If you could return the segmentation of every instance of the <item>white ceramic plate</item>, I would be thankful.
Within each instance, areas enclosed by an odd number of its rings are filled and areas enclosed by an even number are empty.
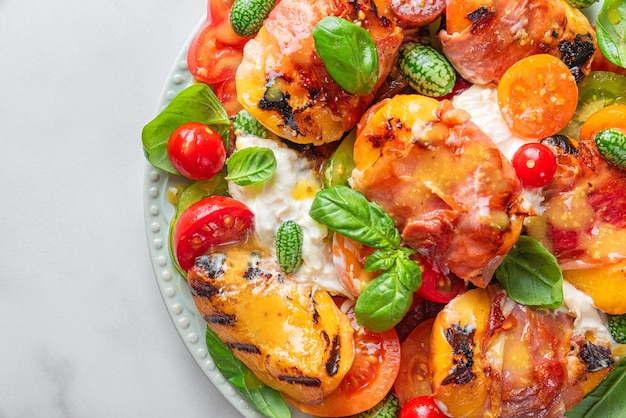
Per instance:
[[[185,180],[180,177],[170,175],[146,163],[144,183],[144,201],[145,223],[151,260],[159,289],[173,323],[187,348],[207,377],[232,405],[246,418],[263,418],[264,415],[260,413],[240,395],[220,373],[208,352],[205,340],[206,323],[197,310],[185,279],[178,272],[171,262],[168,247],[169,224],[174,214],[174,206],[167,201],[167,191],[170,186],[184,184]],[[204,19],[203,18],[176,58],[160,98],[158,111],[166,107],[175,96],[186,87],[193,83],[193,79],[187,68],[187,53],[189,45]],[[590,16],[595,16],[599,7],[599,3],[585,11]],[[309,417],[291,407],[293,418]]]

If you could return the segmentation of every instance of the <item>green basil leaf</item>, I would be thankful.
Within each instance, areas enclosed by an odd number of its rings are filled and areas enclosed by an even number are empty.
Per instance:
[[[199,122],[210,126],[219,133],[228,149],[230,121],[225,109],[213,92],[206,84],[200,83],[189,86],[180,92],[154,119],[144,126],[142,133],[142,142],[145,156],[152,165],[169,173],[178,174],[169,160],[167,153],[167,143],[174,130],[183,124],[189,122]]]
[[[408,257],[416,251],[406,248],[399,248],[396,257],[393,269],[397,277],[406,288],[416,291],[421,285],[421,270],[419,265]]]
[[[378,80],[378,57],[376,47],[368,31],[362,27],[347,20],[333,16],[329,16],[322,19],[314,28],[312,32],[316,51],[322,60],[326,69],[335,82],[350,94],[368,94],[372,92]]]
[[[626,409],[626,398],[623,393],[626,393],[626,359],[622,359],[620,362],[596,388],[584,397],[582,401],[564,415],[569,418],[593,418],[597,417],[610,418],[620,418],[624,416]]]
[[[390,248],[383,249],[378,249],[368,256],[365,261],[364,268],[366,272],[373,272],[377,270],[388,270],[392,268],[396,262],[396,258],[397,250]]]
[[[563,275],[555,257],[538,241],[523,234],[511,249],[495,272],[495,277],[506,290],[511,298],[520,303],[532,306],[540,306],[554,309],[560,307],[563,302]]]
[[[277,166],[277,162],[274,154],[271,149],[262,147],[248,147],[235,152],[226,160],[226,164],[228,171],[227,180],[231,181],[240,186],[250,186],[262,184],[270,179],[273,175]]]
[[[266,416],[272,418],[290,418],[292,414],[279,393],[262,382],[238,359],[233,354],[229,347],[207,326],[205,338],[208,350],[218,369],[227,380],[249,401],[262,413]]]
[[[397,272],[393,269],[383,272],[367,285],[358,298],[354,307],[355,317],[358,324],[367,328],[375,332],[382,332],[393,328],[405,315],[408,311],[413,301],[413,289],[407,288],[397,276]]]
[[[400,235],[391,217],[387,214],[377,205],[368,201],[361,193],[346,186],[336,186],[320,190],[316,195],[312,203],[309,213],[314,220],[347,237],[361,243],[374,248],[397,248],[400,243]]]
[[[596,20],[596,33],[598,45],[604,56],[611,62],[626,69],[626,2],[619,0],[604,0],[601,8]]]

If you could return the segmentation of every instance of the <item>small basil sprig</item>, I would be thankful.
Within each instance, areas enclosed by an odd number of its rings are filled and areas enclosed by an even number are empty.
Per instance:
[[[351,94],[368,94],[372,92],[378,80],[378,57],[376,47],[368,31],[362,27],[347,20],[333,16],[329,16],[322,19],[314,28],[312,32],[316,52],[321,58],[328,73],[338,85]]]
[[[619,0],[603,0],[601,9],[596,19],[596,33],[598,45],[604,56],[611,62],[616,65],[626,68],[626,2]]]
[[[224,377],[249,401],[262,413],[266,416],[272,418],[291,418],[291,413],[281,396],[279,392],[266,385],[257,378],[252,371],[247,368],[240,360],[235,357],[229,347],[207,326],[205,339],[206,339],[207,348],[215,364]]]
[[[553,309],[560,307],[563,302],[563,275],[556,259],[540,242],[531,237],[522,235],[506,256],[495,272],[495,277],[502,285],[513,300],[526,305],[547,307]]]
[[[154,119],[144,126],[142,133],[142,142],[145,156],[152,165],[169,173],[178,174],[169,160],[167,152],[167,143],[174,130],[183,124],[189,122],[199,122],[210,126],[219,133],[228,149],[230,121],[225,109],[213,92],[206,84],[199,83],[190,86],[180,92]]]
[[[247,147],[235,152],[226,160],[226,164],[228,172],[226,179],[240,186],[249,186],[262,184],[270,179],[273,175],[277,166],[277,162],[274,154],[271,149],[262,147]]]
[[[409,258],[415,251],[408,248],[402,247],[400,234],[394,224],[393,219],[376,204],[368,201],[361,193],[346,186],[340,185],[321,190],[315,196],[309,213],[312,218],[335,232],[368,246],[377,249],[366,260],[365,267],[366,271],[383,270],[380,274],[366,286],[355,303],[355,316],[359,324],[375,332],[380,332],[393,328],[404,316],[412,304],[413,294],[421,284],[421,271],[419,265]]]

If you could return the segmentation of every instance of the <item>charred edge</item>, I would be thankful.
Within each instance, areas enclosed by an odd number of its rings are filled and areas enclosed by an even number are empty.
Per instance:
[[[484,6],[482,6],[472,12],[468,13],[467,17],[472,23],[471,29],[471,33],[475,35],[479,33],[489,24],[493,17],[495,13],[494,11],[489,9]]]
[[[201,283],[194,283],[190,290],[193,296],[197,297],[210,299],[217,294],[219,291],[217,287],[211,284]]]
[[[402,122],[399,118],[392,117],[385,121],[384,124],[384,132],[374,135],[370,135],[367,140],[373,148],[381,148],[385,143],[393,140],[396,136],[396,130],[400,130],[404,127]],[[380,131],[383,131],[381,128]]]
[[[339,363],[341,359],[340,351],[341,345],[339,335],[337,335],[333,338],[332,342],[328,360],[325,364],[326,373],[330,376],[334,376],[338,373],[339,369]]]
[[[224,266],[225,264],[226,258],[220,255],[204,255],[199,257],[195,261],[195,265],[201,269],[207,277],[211,279],[215,279],[221,277],[225,272]]]
[[[203,316],[203,319],[208,323],[217,325],[228,326],[232,327],[236,325],[236,317],[233,315],[222,314],[220,315],[212,315],[208,314]]]
[[[562,154],[573,155],[578,155],[578,150],[577,148],[568,137],[564,135],[557,134],[545,138],[540,141],[543,145],[558,149]]]
[[[260,349],[256,346],[252,344],[239,343],[235,343],[231,342],[226,344],[233,350],[250,354],[258,354],[260,355],[261,353]]]
[[[243,275],[244,279],[248,280],[252,280],[256,277],[263,275],[263,271],[257,267],[253,266],[249,266],[246,270]]]
[[[295,121],[293,109],[289,103],[290,95],[289,93],[285,93],[279,90],[279,86],[275,79],[269,81],[265,86],[266,90],[264,97],[260,100],[258,105],[261,110],[266,110],[278,112],[289,128],[293,129],[296,133],[300,134],[296,121]]]
[[[610,350],[605,347],[596,345],[590,342],[586,342],[580,349],[578,356],[586,366],[586,372],[594,372],[603,369],[613,367],[614,363]]]
[[[287,383],[292,384],[298,385],[306,387],[321,387],[321,382],[319,378],[314,378],[297,376],[279,375],[278,379]]]
[[[473,351],[475,330],[470,330],[466,327],[462,327],[459,325],[455,325],[445,330],[445,337],[452,348],[454,357],[453,360],[454,366],[449,375],[442,383],[444,386],[452,383],[460,385],[466,384],[476,378],[471,369],[474,363],[473,358]]]
[[[312,317],[313,324],[316,325],[318,324],[320,315],[319,316],[319,312],[317,310],[317,302],[313,296],[312,292],[309,296],[309,297],[311,301],[313,310]]]
[[[588,35],[577,34],[573,41],[563,40],[558,44],[558,49],[561,54],[561,59],[568,67],[575,78],[576,82],[579,83],[584,79],[584,75],[581,69],[585,64],[593,55],[595,52],[595,48],[592,37]]]

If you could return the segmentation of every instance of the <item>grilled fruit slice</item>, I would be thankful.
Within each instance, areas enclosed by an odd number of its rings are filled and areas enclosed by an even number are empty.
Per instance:
[[[446,13],[447,28],[439,33],[439,38],[442,44],[443,52],[462,77],[473,83],[482,84],[497,83],[508,67],[526,56],[542,53],[548,53],[557,57],[566,63],[579,82],[590,70],[597,48],[595,33],[585,16],[577,9],[568,4],[566,0],[484,0],[473,0],[458,8],[459,1],[448,1]]]
[[[340,311],[328,293],[297,282],[284,275],[274,258],[254,249],[238,246],[224,248],[223,252],[199,257],[188,273],[188,281],[197,308],[210,327],[233,351],[234,355],[250,368],[261,381],[301,402],[314,403],[320,402],[337,387],[349,369],[354,359],[353,329],[347,316]]]
[[[469,115],[463,110],[455,109],[449,101],[440,101],[420,95],[397,95],[378,104],[360,122],[354,149],[355,169],[352,174],[353,187],[378,204],[392,216],[406,243],[432,262],[444,273],[450,272],[481,287],[486,286],[498,264],[518,238],[527,212],[521,192],[521,184],[510,163],[501,153],[490,138],[469,120]]]
[[[352,21],[360,20],[362,25],[371,35],[378,53],[379,72],[378,85],[382,83],[393,66],[402,39],[402,35],[387,7],[373,7],[373,2],[340,0],[280,0],[256,36],[245,45],[242,64],[238,67],[236,78],[238,99],[245,109],[271,131],[281,137],[297,143],[318,145],[338,140],[357,123],[358,118],[374,100],[375,93],[361,95],[348,93],[332,80],[315,50],[312,30],[321,19],[327,16],[340,16]]]
[[[614,362],[608,342],[602,336],[574,328],[574,318],[564,310],[534,309],[511,301],[499,286],[493,285],[488,288],[471,290],[451,301],[436,318],[432,328],[429,366],[435,398],[446,406],[448,413],[455,417],[549,417],[561,416],[604,378],[613,367]]]

